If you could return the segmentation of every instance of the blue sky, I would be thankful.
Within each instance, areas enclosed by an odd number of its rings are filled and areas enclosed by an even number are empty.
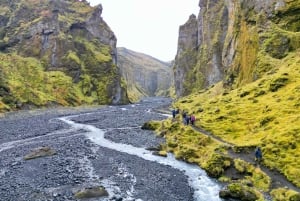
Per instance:
[[[198,15],[199,9],[198,4],[199,0],[88,0],[92,6],[102,4],[103,8],[102,16],[115,34],[117,38],[117,47],[124,47],[139,52],[147,54],[163,61],[169,61],[174,59],[176,54],[179,26],[185,23],[191,14]]]

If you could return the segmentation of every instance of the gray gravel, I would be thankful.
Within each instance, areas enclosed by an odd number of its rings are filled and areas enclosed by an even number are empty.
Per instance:
[[[71,115],[78,115],[71,118],[75,122],[92,125],[107,131],[105,138],[118,143],[130,144],[136,147],[156,147],[164,140],[156,137],[152,132],[140,129],[144,122],[151,120],[159,120],[167,118],[151,111],[157,108],[166,107],[170,104],[170,99],[157,98],[155,99],[148,99],[136,105],[131,105],[104,107],[56,109],[11,113],[0,119],[0,201],[58,201],[75,200],[74,193],[83,188],[99,186],[104,186],[109,193],[109,197],[85,199],[86,200],[106,200],[167,201],[192,201],[193,190],[188,185],[187,177],[180,171],[171,167],[142,159],[138,157],[101,147],[86,139],[86,130],[75,130],[56,118]],[[34,149],[42,146],[46,146],[56,150],[57,154],[52,156],[42,157],[30,160],[23,160],[24,156]]]

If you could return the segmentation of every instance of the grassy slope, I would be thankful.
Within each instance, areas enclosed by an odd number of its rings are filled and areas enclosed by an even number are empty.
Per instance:
[[[300,187],[300,180],[297,175],[300,175],[300,163],[296,161],[299,157],[300,145],[299,135],[300,131],[300,51],[290,55],[282,61],[280,68],[276,71],[253,83],[225,94],[221,86],[217,85],[208,91],[187,97],[177,103],[180,108],[185,109],[196,114],[200,120],[196,123],[201,126],[227,141],[240,146],[254,146],[258,145],[262,146],[266,165],[279,170],[287,176],[292,181]],[[197,112],[201,107],[204,112]]]
[[[300,163],[298,159],[300,151],[300,142],[299,138],[300,132],[300,50],[288,54],[288,56],[281,60],[277,59],[278,68],[272,70],[266,73],[264,77],[237,89],[229,91],[223,88],[222,83],[219,83],[209,89],[201,91],[180,99],[173,106],[181,109],[195,114],[197,119],[196,126],[202,127],[212,133],[216,136],[239,147],[246,147],[261,146],[263,151],[264,159],[263,163],[271,169],[277,169],[287,177],[291,182],[300,187]],[[164,150],[174,152],[177,157],[191,162],[195,162],[205,169],[209,171],[213,170],[214,176],[220,177],[224,171],[232,162],[226,156],[226,146],[222,145],[214,140],[182,125],[179,118],[174,121],[169,120],[163,123],[160,129],[167,140]],[[260,171],[256,168],[251,167],[252,177],[249,178],[256,188],[268,190],[270,183],[263,173],[255,174]],[[273,196],[278,200],[284,200],[295,193],[284,190],[273,191]],[[234,161],[237,170],[238,168],[238,161]],[[283,196],[285,199],[278,199]]]

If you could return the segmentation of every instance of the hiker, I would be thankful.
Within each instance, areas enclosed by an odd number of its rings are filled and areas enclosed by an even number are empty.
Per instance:
[[[191,126],[192,124],[193,126],[196,119],[193,113],[190,117]]]
[[[186,125],[189,125],[190,121],[190,116],[188,115],[186,115],[185,119],[186,119],[185,123],[186,121]]]
[[[175,118],[176,114],[176,110],[174,108],[172,111],[173,120]]]
[[[187,114],[183,109],[182,118],[185,125],[187,124],[186,118]]]
[[[260,147],[257,147],[255,150],[255,162],[256,160],[259,164],[261,162],[262,158],[262,152]]]
[[[178,108],[176,111],[176,114],[179,114],[180,112],[180,110]]]

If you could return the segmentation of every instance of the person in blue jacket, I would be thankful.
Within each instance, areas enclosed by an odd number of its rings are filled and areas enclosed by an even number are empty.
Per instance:
[[[262,158],[262,152],[260,147],[257,147],[255,150],[255,162],[256,160],[259,164],[261,162]]]
[[[174,109],[173,108],[172,113],[173,118],[175,118],[176,114],[176,110]]]

